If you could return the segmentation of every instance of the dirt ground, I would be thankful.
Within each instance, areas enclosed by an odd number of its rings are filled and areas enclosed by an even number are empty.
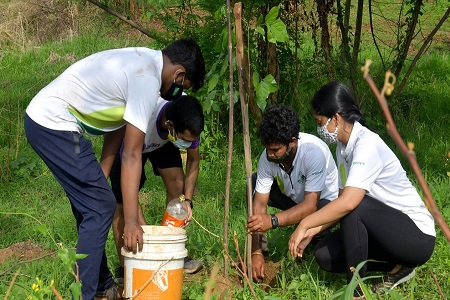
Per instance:
[[[7,260],[13,260],[24,261],[37,258],[47,254],[51,251],[49,251],[44,249],[40,246],[36,244],[29,240],[28,241],[20,242],[13,244],[6,248],[0,250],[0,264]]]
[[[6,261],[14,260],[23,262],[24,261],[32,260],[52,253],[50,251],[45,249],[29,240],[28,241],[18,242],[0,250],[0,265]],[[242,278],[238,275],[236,270],[235,275],[230,275],[228,279],[222,276],[220,272],[215,278],[215,284],[211,294],[218,296],[218,299],[224,300],[229,299],[233,299],[233,295],[229,293],[233,290],[233,286],[243,286]],[[266,257],[266,276],[261,286],[276,286],[276,276],[280,269],[280,262],[271,261],[270,259]],[[184,276],[184,282],[202,282],[211,275],[211,270],[205,268],[196,274]]]

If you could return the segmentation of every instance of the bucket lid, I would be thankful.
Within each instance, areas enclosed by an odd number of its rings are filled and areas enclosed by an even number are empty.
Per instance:
[[[123,247],[121,251],[121,253],[124,257],[125,258],[129,258],[143,260],[157,260],[161,261],[162,260],[172,260],[183,259],[188,256],[188,252],[186,248],[180,251],[164,253],[152,252],[140,252],[134,253],[130,251],[126,251]]]
[[[144,234],[153,235],[186,235],[186,230],[182,228],[179,227],[163,226],[144,225],[140,227],[144,230]]]
[[[144,243],[150,243],[148,244],[159,243],[163,241],[165,243],[176,243],[185,242],[187,239],[186,232],[184,229],[176,227],[160,226],[150,226],[144,225],[146,226],[142,226],[144,233],[143,235]]]

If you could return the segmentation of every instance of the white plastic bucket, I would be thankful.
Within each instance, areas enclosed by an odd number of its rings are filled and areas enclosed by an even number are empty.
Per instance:
[[[188,253],[184,246],[187,239],[185,230],[177,227],[157,226],[142,226],[144,233],[143,237],[144,239],[143,251],[137,253],[129,252],[122,248],[121,252],[124,257],[124,295],[126,299],[165,300],[174,300],[181,299],[182,295],[182,291],[184,260]]]

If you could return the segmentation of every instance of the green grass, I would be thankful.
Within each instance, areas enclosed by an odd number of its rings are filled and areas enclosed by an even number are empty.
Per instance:
[[[77,37],[72,40],[43,45],[23,52],[5,51],[0,57],[0,171],[0,249],[17,242],[30,240],[51,251],[59,249],[54,241],[72,250],[76,243],[75,222],[65,193],[42,162],[26,143],[22,123],[24,110],[31,98],[44,86],[75,60],[94,52],[108,48],[144,44],[144,41],[131,42],[127,40],[114,39],[101,35]],[[450,221],[449,177],[450,163],[447,154],[450,150],[450,139],[448,127],[450,115],[450,56],[443,52],[437,51],[424,56],[417,66],[402,95],[390,104],[399,130],[404,139],[415,143],[417,157],[436,202],[444,217]],[[209,271],[216,262],[223,263],[223,250],[222,246],[227,153],[227,138],[222,138],[201,149],[203,158],[198,181],[194,217],[209,233],[193,222],[187,229],[189,255],[203,261],[208,271],[197,277],[188,277],[183,289],[183,299],[201,299],[209,278]],[[271,287],[253,285],[258,299],[328,299],[346,285],[345,275],[330,274],[321,270],[315,262],[310,248],[301,262],[291,260],[287,252],[287,243],[294,227],[287,227],[268,232],[272,258],[280,261],[280,269],[276,284]],[[405,299],[441,299],[431,273],[435,276],[446,296],[450,298],[450,252],[449,243],[438,229],[435,251],[429,262],[419,268],[416,278],[396,289],[397,297]],[[239,241],[240,253],[243,254],[246,235],[245,177],[242,140],[236,132],[231,179],[228,252],[235,260],[237,255],[232,237],[235,231]],[[72,280],[67,270],[55,255],[46,258],[21,265],[20,274],[15,280],[8,299],[25,299],[32,291],[31,287],[37,276],[48,284],[53,278],[64,299],[70,299],[69,285]],[[149,224],[158,224],[161,220],[164,210],[165,191],[160,178],[154,177],[148,168],[148,179],[141,193],[141,201]],[[415,182],[406,162],[386,132],[384,119],[381,115],[377,102],[362,82],[364,113],[368,115],[371,128],[378,132],[400,157],[411,178]],[[5,295],[18,268],[17,261],[8,261],[0,264],[0,295]],[[314,91],[326,78],[302,82],[301,91],[302,103],[307,103]],[[316,126],[307,108],[301,112],[302,130],[315,134]],[[115,267],[118,261],[111,233],[106,247],[111,269]],[[254,171],[262,148],[256,136],[252,136],[252,158]],[[253,299],[249,288],[234,286],[234,299]],[[373,75],[377,82],[383,82],[383,77],[376,72],[379,67],[375,62]],[[102,138],[94,138],[95,151],[100,151]],[[368,57],[374,54],[368,50],[361,55]],[[239,273],[230,266],[230,275]],[[43,234],[41,224],[45,224],[47,234]],[[392,299],[395,295],[389,295],[378,299]],[[222,136],[226,135],[227,129],[222,126]]]

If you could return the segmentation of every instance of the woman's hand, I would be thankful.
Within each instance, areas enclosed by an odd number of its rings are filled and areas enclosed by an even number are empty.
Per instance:
[[[317,227],[309,229],[303,228],[300,223],[294,232],[291,237],[288,245],[291,256],[295,259],[297,257],[302,257],[304,251],[307,246],[310,242],[314,236],[316,234],[320,232],[320,227]]]

